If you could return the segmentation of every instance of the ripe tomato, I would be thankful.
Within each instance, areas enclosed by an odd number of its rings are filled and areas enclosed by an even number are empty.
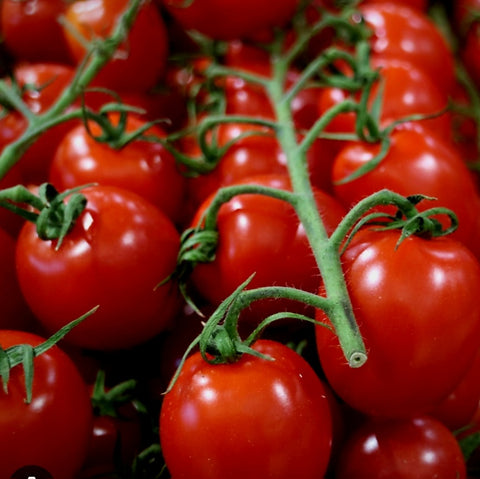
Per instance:
[[[15,240],[8,234],[4,230],[0,229],[0,263],[2,266],[0,273],[0,286],[3,296],[0,312],[0,329],[26,330],[30,331],[35,323],[32,314],[27,305],[20,290],[16,275],[15,264]]]
[[[428,416],[419,416],[402,420],[368,419],[357,429],[353,433],[343,446],[335,473],[335,479],[369,479],[373,478],[392,479],[410,479],[414,477],[420,479],[442,478],[461,479],[466,478],[466,468],[462,453],[455,437],[442,423]]]
[[[193,285],[209,303],[217,305],[255,272],[255,276],[251,282],[249,288],[274,285],[283,286],[292,286],[315,293],[320,280],[317,266],[305,233],[291,205],[280,200],[258,194],[238,195],[221,206],[217,219],[217,227],[219,234],[219,240],[214,261],[197,265],[192,276]],[[242,322],[249,325],[258,323],[269,314],[281,311],[305,312],[305,306],[293,301],[275,299],[271,300],[265,299],[256,302],[242,312]],[[316,189],[315,196],[317,205],[328,232],[331,233],[345,214],[345,210],[328,194]],[[246,179],[240,183],[251,183],[275,187],[286,190],[291,189],[288,177],[279,175],[267,175]],[[200,207],[193,221],[195,226],[212,200],[212,195]]]
[[[429,414],[439,420],[451,430],[456,431],[469,425],[473,419],[478,407],[480,400],[480,385],[478,381],[478,375],[480,368],[480,350],[460,382],[453,391],[429,412]]]
[[[379,92],[380,85],[383,89],[382,104],[380,119],[382,123],[387,124],[392,121],[401,119],[414,114],[427,115],[436,115],[447,108],[449,97],[437,87],[436,81],[432,78],[420,67],[407,61],[394,58],[372,58],[371,67],[380,71],[380,80],[373,86],[369,100],[371,104]],[[338,88],[326,88],[320,93],[318,102],[319,114],[323,115],[328,109],[348,98],[349,94]],[[420,121],[422,125],[426,126],[445,138],[451,138],[451,115],[446,112],[438,116]],[[355,132],[356,113],[350,112],[337,115],[328,125],[327,131],[338,132]]]
[[[467,70],[478,88],[480,88],[480,63],[479,59],[480,43],[480,22],[478,22],[469,29],[466,38],[461,48],[460,55]]]
[[[10,478],[19,469],[26,466],[35,466],[43,468],[57,478],[72,478],[79,471],[85,458],[92,427],[92,412],[89,395],[86,385],[72,361],[59,347],[55,346],[34,359],[33,397],[29,405],[25,401],[25,393],[24,374],[21,365],[12,368],[7,393],[0,389],[0,428],[2,432],[0,463],[1,476]],[[21,344],[36,346],[43,342],[43,338],[30,333],[3,329],[0,333],[0,344],[4,349]]]
[[[174,157],[159,143],[136,140],[119,149],[97,141],[91,136],[101,135],[100,127],[92,121],[87,129],[82,123],[68,132],[60,142],[50,168],[49,180],[59,191],[95,182],[101,184],[121,187],[132,191],[144,197],[164,212],[176,223],[180,220],[186,187],[186,179],[177,167]],[[145,126],[145,122],[134,115],[128,115],[125,133],[131,133]],[[153,126],[145,134],[162,138],[167,135],[159,126]],[[118,114],[110,116],[113,124],[118,124]]]
[[[434,79],[438,87],[446,94],[450,93],[455,84],[455,76],[454,59],[451,49],[440,31],[430,18],[423,11],[393,2],[378,2],[361,4],[359,9],[368,26],[372,29],[373,34],[370,40],[373,56],[403,59],[416,64],[426,72],[430,77]]]
[[[350,368],[343,358],[336,334],[321,325],[316,327],[317,345],[320,362],[333,389],[350,406],[366,414],[390,417],[403,417],[429,411],[455,388],[467,371],[479,349],[480,313],[478,294],[480,283],[480,265],[470,251],[457,241],[449,237],[426,239],[411,235],[397,247],[400,231],[376,231],[366,228],[355,235],[342,257],[342,264],[355,315],[368,352],[368,361],[361,368]],[[317,311],[317,320],[329,323],[322,311]]]
[[[97,312],[72,331],[65,340],[77,346],[101,350],[127,348],[151,338],[166,328],[177,309],[176,287],[170,282],[154,288],[174,271],[179,245],[179,236],[171,221],[159,210],[140,196],[121,188],[99,185],[82,190],[87,199],[87,205],[57,251],[57,240],[41,240],[36,233],[35,224],[28,222],[22,229],[17,240],[16,263],[19,282],[27,302],[42,325],[49,331],[55,331],[68,322],[82,315],[96,305],[100,306]]]
[[[24,90],[22,98],[30,110],[37,115],[43,113],[51,107],[60,94],[71,82],[75,73],[73,68],[66,65],[51,63],[22,63],[15,66],[13,73],[20,88],[29,87]],[[73,126],[74,122],[69,121],[50,128],[39,137],[22,156],[18,164],[24,183],[38,184],[47,181],[48,169],[60,138]],[[19,112],[11,111],[0,119],[0,149],[4,148],[7,144],[19,138],[27,126],[26,120]]]
[[[361,199],[383,188],[387,188],[403,195],[423,194],[437,199],[434,201],[423,201],[419,206],[419,210],[439,206],[449,208],[457,214],[460,224],[458,230],[453,235],[465,244],[480,258],[479,228],[480,224],[480,207],[478,191],[472,176],[458,152],[453,146],[419,124],[403,124],[391,134],[391,146],[385,158],[373,170],[354,180],[344,183],[338,183],[363,166],[379,152],[379,145],[362,142],[354,142],[345,146],[334,160],[332,177],[333,177],[335,195],[346,207],[350,207]],[[443,222],[445,218],[438,218]]]
[[[169,472],[176,478],[218,479],[227,477],[233,479],[249,477],[261,478],[270,477],[289,479],[295,477],[316,479],[322,477],[326,470],[330,455],[332,432],[331,414],[326,392],[322,383],[305,360],[291,349],[280,343],[268,340],[258,340],[253,347],[257,352],[273,357],[273,361],[245,354],[235,363],[216,365],[208,364],[198,352],[188,358],[173,388],[164,398],[160,419],[160,436],[162,449]],[[286,447],[285,438],[296,438]]]
[[[93,84],[120,91],[146,91],[154,87],[162,77],[165,72],[168,49],[168,43],[166,27],[157,7],[152,2],[145,2],[141,8],[133,26],[129,32],[127,41],[121,46],[111,60],[103,68],[95,78]],[[68,45],[77,64],[82,61],[86,53],[84,46],[80,44],[76,36],[70,30],[71,26],[88,40],[92,40],[96,36],[105,38],[113,32],[115,24],[128,5],[128,0],[82,0],[70,2],[66,8],[65,17],[70,26],[64,29]]]
[[[177,22],[186,30],[196,30],[214,39],[221,40],[229,40],[248,37],[275,27],[281,27],[289,21],[300,3],[298,0],[282,0],[275,3],[275,8],[266,0],[260,2],[252,0],[234,0],[227,3],[219,0],[195,0],[186,4],[181,0],[162,0],[162,4]]]
[[[67,3],[63,0],[25,0],[21,1],[11,0],[3,0],[0,5],[0,28],[5,46],[17,61],[48,62],[70,63],[71,59],[59,20],[60,16],[64,13]]]

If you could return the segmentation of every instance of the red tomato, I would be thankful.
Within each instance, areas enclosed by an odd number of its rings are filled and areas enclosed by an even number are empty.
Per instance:
[[[196,30],[214,39],[223,40],[229,40],[248,37],[269,29],[285,25],[295,12],[300,2],[296,0],[283,0],[276,2],[274,9],[268,0],[257,1],[251,0],[234,0],[227,2],[216,0],[195,0],[187,4],[182,0],[160,0],[167,10],[185,30]]]
[[[218,479],[227,477],[233,479],[249,477],[261,478],[270,477],[289,479],[295,477],[316,479],[322,477],[326,470],[330,455],[332,432],[331,416],[326,392],[321,381],[302,357],[281,343],[261,339],[253,346],[256,351],[272,357],[272,361],[245,354],[235,363],[210,366],[197,352],[187,360],[173,389],[164,397],[160,420],[160,435],[162,450],[169,471],[174,478]],[[285,448],[285,438],[295,438]]]
[[[248,288],[273,285],[284,286],[292,286],[315,293],[320,280],[317,266],[305,233],[291,205],[278,199],[256,194],[238,196],[221,206],[217,219],[219,239],[214,262],[197,265],[193,273],[192,280],[195,287],[208,302],[217,305],[230,294],[255,271],[255,275]],[[242,322],[257,324],[269,314],[281,311],[305,312],[305,306],[289,300],[266,300],[256,302],[242,312]],[[345,214],[345,210],[328,194],[316,189],[315,196],[318,208],[329,234],[333,231]],[[291,188],[288,177],[279,175],[267,175],[246,179],[240,183],[253,183],[287,190]],[[201,205],[193,222],[194,226],[200,220],[201,216],[212,200],[212,195]]]
[[[113,147],[106,143],[101,143],[92,138],[92,134],[96,136],[101,134],[101,130],[97,123],[90,122],[88,131],[84,124],[80,124],[68,132],[60,142],[50,169],[49,181],[60,191],[95,182],[101,184],[121,187],[134,192],[144,197],[164,212],[176,223],[181,219],[186,185],[186,179],[177,167],[174,157],[159,143],[136,140],[119,149]],[[130,133],[144,127],[146,122],[132,115],[128,115],[125,132]],[[167,135],[159,126],[153,126],[144,134],[163,138]],[[118,124],[118,114],[110,116],[113,124]]]
[[[459,384],[455,388],[444,400],[428,413],[438,419],[452,431],[459,430],[470,424],[477,410],[480,399],[480,383],[478,380],[478,375],[480,368],[480,352],[477,352],[476,356],[469,368]]]
[[[370,41],[373,55],[377,56],[402,59],[418,65],[435,81],[439,89],[446,94],[450,93],[455,83],[455,75],[454,60],[452,52],[441,32],[433,22],[425,13],[413,8],[393,2],[369,3],[360,5],[359,9],[367,24],[374,31]]]
[[[71,82],[75,73],[73,68],[65,65],[50,63],[23,63],[16,66],[13,73],[20,88],[30,85],[24,92],[22,98],[30,110],[37,115],[43,113],[52,106],[60,94]],[[22,156],[18,165],[25,184],[35,184],[47,181],[48,169],[60,138],[75,124],[70,121],[53,127],[41,135]],[[27,127],[26,119],[16,111],[12,111],[0,119],[0,148],[2,149],[9,143],[18,139]]]
[[[424,479],[439,478],[464,479],[466,475],[466,468],[460,448],[453,434],[440,422],[427,416],[419,416],[402,420],[371,419],[355,430],[349,439],[343,445],[335,475],[335,479],[370,479],[374,478],[391,479]]]
[[[453,235],[469,247],[480,259],[480,215],[480,205],[478,192],[473,177],[455,148],[418,124],[407,124],[391,133],[391,146],[385,158],[373,170],[354,180],[342,184],[338,183],[363,166],[379,152],[379,145],[356,142],[347,145],[340,152],[334,162],[332,175],[334,184],[335,196],[348,208],[361,199],[383,188],[387,188],[405,196],[416,194],[422,194],[435,198],[437,201],[423,201],[419,206],[420,210],[438,206],[449,208],[457,214],[460,224],[458,229]],[[445,218],[438,218],[443,222]]]
[[[460,55],[467,70],[478,88],[480,88],[480,62],[479,58],[480,46],[480,22],[476,22],[469,30],[460,51]]]
[[[91,432],[92,414],[90,399],[86,385],[73,363],[64,352],[55,346],[34,359],[33,397],[30,404],[25,403],[25,393],[24,374],[21,366],[17,366],[11,370],[7,393],[0,389],[0,428],[2,432],[2,453],[0,457],[0,468],[3,477],[10,478],[18,470],[26,466],[42,467],[56,478],[71,478],[79,471],[85,458]],[[0,333],[0,344],[4,349],[21,344],[36,346],[43,342],[43,338],[29,333],[3,329]]]
[[[0,291],[2,291],[3,298],[0,311],[0,330],[8,329],[17,330],[26,330],[30,331],[35,323],[32,314],[27,305],[20,290],[16,275],[15,262],[15,240],[8,234],[4,230],[0,229],[0,263],[2,267],[0,271]]]
[[[352,368],[345,362],[336,334],[321,325],[316,328],[318,353],[324,371],[333,389],[350,406],[366,414],[390,417],[404,417],[429,411],[455,388],[467,371],[479,348],[480,314],[478,295],[480,284],[480,265],[468,249],[450,237],[424,239],[418,236],[410,236],[397,247],[400,231],[375,231],[367,228],[355,235],[342,257],[342,264],[355,315],[368,352],[368,359],[361,368]],[[317,320],[329,322],[323,311],[317,311]]]
[[[20,232],[17,245],[16,262],[19,282],[27,302],[42,325],[49,331],[55,331],[68,322],[80,316],[96,305],[100,306],[97,312],[72,331],[65,340],[81,347],[96,349],[118,349],[130,347],[151,338],[166,328],[175,313],[177,306],[176,286],[169,282],[155,289],[156,285],[165,279],[174,271],[179,245],[179,236],[171,221],[158,209],[141,197],[129,191],[109,186],[95,186],[83,190],[88,204],[57,251],[57,240],[40,240],[33,223],[27,223]]]
[[[436,80],[432,78],[420,67],[407,61],[394,58],[372,58],[371,63],[372,68],[380,71],[380,81],[374,85],[369,99],[371,104],[379,92],[380,84],[383,89],[382,97],[381,122],[386,125],[392,121],[401,119],[414,114],[429,115],[435,115],[447,109],[449,97],[437,87]],[[319,114],[323,115],[327,110],[350,97],[348,93],[338,88],[325,88],[319,96]],[[422,125],[426,126],[447,139],[451,137],[451,118],[449,113],[444,113],[440,116],[422,120]],[[327,131],[338,132],[355,132],[356,113],[350,112],[337,115],[328,125]]]
[[[63,0],[25,0],[21,1],[11,0],[3,0],[0,5],[0,28],[5,46],[17,61],[52,62],[69,63],[71,59],[59,20],[60,16],[64,13],[67,3]]]
[[[113,57],[94,79],[93,84],[121,91],[146,91],[154,87],[162,77],[165,72],[168,49],[168,42],[165,24],[156,6],[150,2],[145,2],[141,8],[133,26],[129,32],[127,41],[121,46]],[[68,23],[88,40],[92,40],[96,35],[104,39],[113,32],[115,24],[128,5],[128,0],[81,0],[72,2],[66,7],[65,17]],[[82,61],[86,52],[84,46],[79,43],[77,38],[67,27],[65,31],[66,38],[73,57],[78,64]]]

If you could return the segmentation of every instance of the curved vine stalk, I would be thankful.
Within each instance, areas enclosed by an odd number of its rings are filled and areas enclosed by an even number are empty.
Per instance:
[[[66,111],[83,92],[103,66],[107,63],[114,53],[127,37],[142,4],[142,0],[131,0],[116,26],[111,36],[104,40],[93,44],[84,61],[77,69],[71,84],[63,91],[55,103],[46,112],[39,114],[33,114],[8,82],[0,79],[0,96],[22,114],[27,119],[28,125],[26,129],[19,139],[11,143],[4,148],[0,156],[0,180],[5,175],[39,136],[52,127],[73,118],[81,118],[84,113],[80,109],[73,111]]]

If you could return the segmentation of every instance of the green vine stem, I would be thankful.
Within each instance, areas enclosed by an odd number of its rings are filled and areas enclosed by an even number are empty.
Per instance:
[[[8,384],[11,370],[18,365],[22,365],[24,371],[26,395],[25,403],[29,404],[32,399],[32,389],[34,373],[34,358],[49,350],[68,334],[74,328],[97,310],[99,306],[96,306],[80,317],[66,325],[39,345],[33,346],[26,344],[15,345],[6,349],[0,348],[0,376],[2,380],[4,393],[8,393]]]
[[[142,4],[142,0],[131,0],[110,37],[102,41],[93,42],[83,64],[78,67],[72,82],[60,95],[56,102],[44,113],[35,115],[30,112],[16,92],[5,80],[0,81],[0,95],[5,101],[23,114],[28,121],[28,125],[22,136],[16,141],[6,146],[0,156],[0,178],[4,177],[11,167],[20,159],[22,155],[41,134],[56,125],[73,118],[79,118],[83,114],[80,110],[71,112],[66,111],[82,93],[102,67],[106,64],[120,45],[124,42]]]

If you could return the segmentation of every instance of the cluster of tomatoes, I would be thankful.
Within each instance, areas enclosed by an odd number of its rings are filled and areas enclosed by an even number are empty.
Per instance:
[[[479,469],[480,389],[480,198],[478,179],[480,104],[480,1],[466,0],[439,4],[425,0],[340,2],[329,0],[223,0],[0,0],[2,79],[0,83],[0,240],[2,304],[0,318],[0,477],[11,478],[41,470],[55,479],[224,478],[474,478]],[[359,330],[367,361],[358,368],[348,364],[343,339]],[[345,325],[335,321],[338,304],[353,315]],[[336,263],[343,272],[338,285],[334,282]]]

